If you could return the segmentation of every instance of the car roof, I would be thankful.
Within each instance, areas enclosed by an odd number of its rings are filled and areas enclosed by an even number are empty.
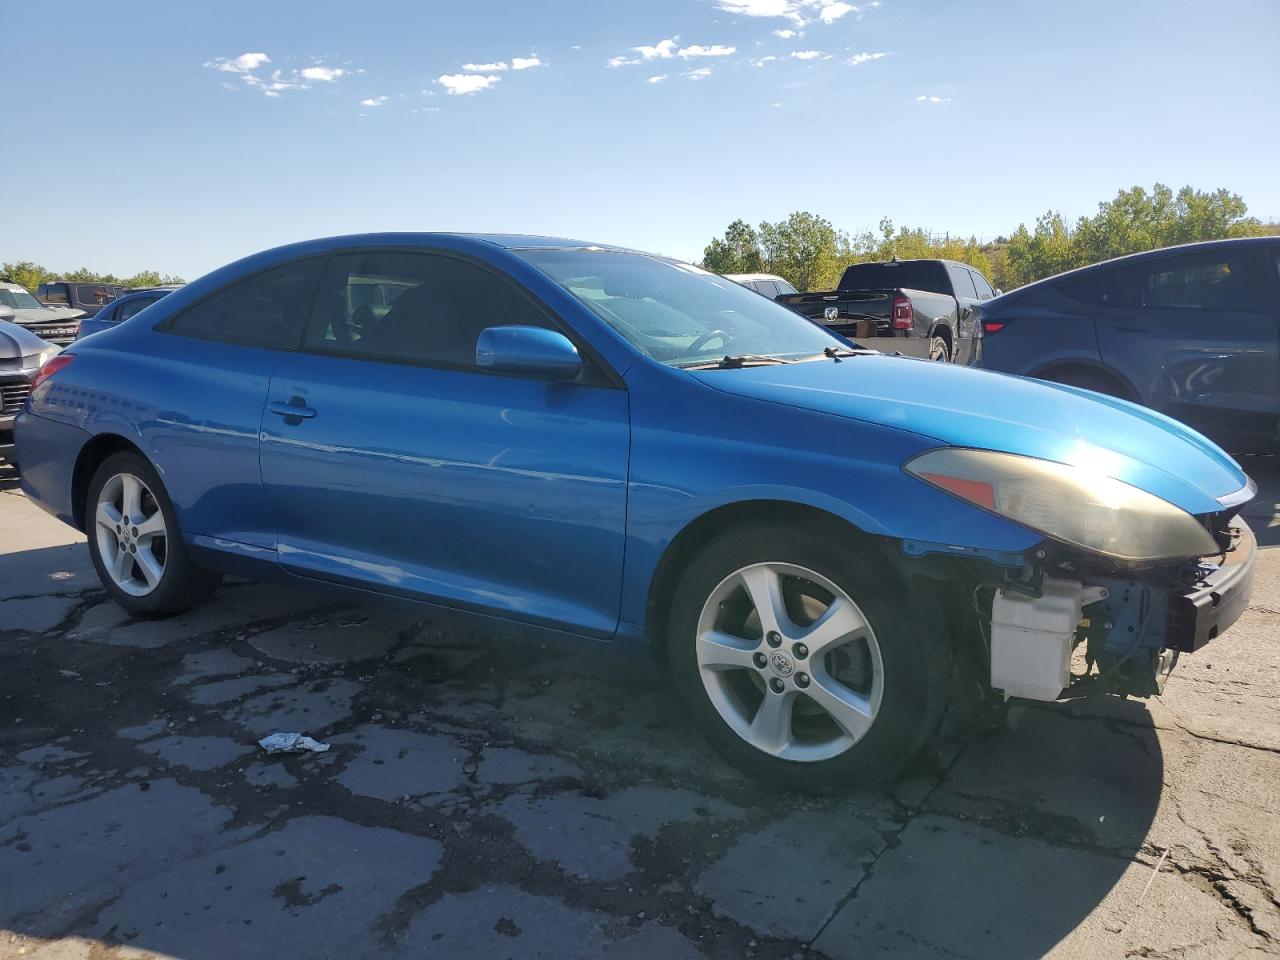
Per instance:
[[[1164,257],[1168,255],[1190,253],[1230,246],[1260,246],[1280,244],[1280,236],[1268,236],[1221,239],[1173,245],[1121,256],[1076,268],[1038,280],[1003,294],[999,299],[1005,302],[1020,299],[1022,295],[1039,290],[1064,278]]]
[[[15,282],[4,280],[0,280],[0,289],[13,290],[27,292],[26,288]]]
[[[744,273],[742,274],[723,274],[725,278],[736,282],[766,280],[767,281],[780,281],[790,284],[785,279],[777,275],[765,273]]]

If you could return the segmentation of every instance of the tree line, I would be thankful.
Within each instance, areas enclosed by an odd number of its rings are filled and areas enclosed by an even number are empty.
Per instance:
[[[117,284],[127,287],[143,287],[186,282],[180,278],[150,270],[142,271],[128,277],[118,277],[109,273],[99,273],[83,268],[68,272],[56,272],[30,261],[0,263],[0,279],[19,284],[33,294],[41,283],[56,280],[79,282]]]
[[[845,267],[858,262],[939,257],[965,262],[981,270],[997,288],[1007,290],[1067,270],[1115,257],[1181,243],[1256,235],[1280,235],[1280,223],[1265,224],[1248,214],[1243,198],[1225,189],[1198,191],[1188,185],[1177,191],[1157,182],[1149,192],[1141,186],[1119,191],[1114,199],[1101,202],[1095,216],[1083,216],[1072,223],[1052,209],[1039,217],[1030,231],[1023,223],[1011,234],[987,243],[895,224],[888,218],[881,219],[878,229],[852,233],[836,229],[828,220],[809,212],[797,212],[776,223],[762,222],[757,228],[737,219],[705,248],[702,266],[717,273],[772,273],[783,277],[802,291],[835,288]]]

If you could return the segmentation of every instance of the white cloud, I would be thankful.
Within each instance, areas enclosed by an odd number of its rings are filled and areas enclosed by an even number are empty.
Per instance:
[[[803,51],[794,51],[789,55],[793,58],[806,61],[810,60],[814,60],[824,57],[823,51],[813,50],[805,50]]]
[[[668,75],[664,74],[662,75],[657,75],[649,77],[646,82],[649,84],[657,84],[663,82],[668,79]]]
[[[819,13],[819,18],[823,23],[830,24],[843,17],[849,13],[858,12],[859,8],[851,4],[844,2],[834,2],[823,5]]]
[[[851,13],[861,13],[861,7],[843,0],[712,0],[718,8],[729,13],[744,16],[787,19],[799,27],[816,18],[829,25]],[[878,0],[866,4],[872,7],[880,6]]]
[[[367,98],[359,102],[361,106],[370,108],[382,106],[387,102],[388,98],[386,95]]]
[[[926,102],[935,104],[948,102],[952,101],[950,97],[942,97],[934,95],[921,95],[914,98],[919,102]]]
[[[685,72],[683,76],[691,80],[700,80],[710,76],[712,73],[711,67],[704,67]]]
[[[250,73],[264,64],[271,62],[269,57],[264,52],[248,52],[233,58],[218,57],[204,65],[222,72],[243,73]]]
[[[771,62],[777,61],[778,57],[773,55],[769,55],[763,57],[751,60],[751,65],[755,67],[761,67]]]
[[[888,55],[884,52],[859,52],[846,60],[847,64],[855,66],[881,59]]]
[[[330,83],[336,81],[349,72],[342,68],[332,68],[319,65],[315,65],[301,70],[299,75],[306,80]]]
[[[799,35],[796,30],[788,28],[771,31],[774,35],[782,39],[790,39]]]
[[[532,54],[528,57],[514,57],[511,62],[512,69],[517,71],[539,67],[544,65],[540,58]]]
[[[691,44],[683,47],[679,46],[679,36],[659,40],[656,44],[635,46],[630,49],[640,56],[632,57],[621,55],[610,58],[607,62],[607,66],[613,68],[632,65],[657,60],[666,60],[676,57],[687,59],[728,56],[736,52],[736,47],[723,44],[704,45],[700,44]]]
[[[499,71],[505,71],[509,69],[509,65],[503,61],[486,63],[467,63],[463,65],[462,70],[469,72],[489,73]]]
[[[495,74],[486,75],[482,74],[456,74],[452,75],[442,75],[437,79],[437,83],[445,88],[448,95],[462,95],[471,94],[491,88],[500,81],[501,77]]]
[[[694,44],[677,50],[677,56],[685,59],[696,58],[728,56],[736,52],[736,47],[719,44],[708,46]]]

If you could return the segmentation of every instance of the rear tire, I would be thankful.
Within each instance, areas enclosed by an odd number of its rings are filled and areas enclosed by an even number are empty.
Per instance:
[[[929,348],[929,360],[939,362],[950,362],[950,348],[945,338],[935,336],[931,338]]]
[[[221,576],[201,568],[191,560],[178,525],[176,513],[156,471],[142,456],[124,451],[108,457],[95,472],[89,484],[84,515],[90,555],[101,582],[112,598],[133,615],[161,615],[182,612],[215,591]]]
[[[819,794],[872,784],[893,774],[924,744],[941,714],[950,673],[948,649],[941,632],[918,615],[909,590],[868,544],[803,527],[771,525],[726,532],[706,545],[688,565],[673,595],[667,628],[668,665],[674,686],[699,729],[728,761],[751,776],[796,791]]]

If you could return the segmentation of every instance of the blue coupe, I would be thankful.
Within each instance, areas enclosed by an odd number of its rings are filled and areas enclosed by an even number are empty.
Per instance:
[[[211,594],[223,572],[407,599],[655,650],[695,723],[732,762],[772,782],[814,791],[873,780],[894,771],[935,729],[943,710],[975,688],[1043,700],[1099,693],[1154,695],[1180,652],[1195,650],[1230,626],[1248,603],[1256,545],[1236,516],[1255,488],[1231,457],[1193,431],[1149,410],[1082,390],[866,351],[739,285],[682,262],[623,249],[541,237],[384,233],[327,239],[273,249],[218,270],[48,361],[15,427],[24,489],[31,500],[83,531],[106,592],[138,616],[176,612]]]

